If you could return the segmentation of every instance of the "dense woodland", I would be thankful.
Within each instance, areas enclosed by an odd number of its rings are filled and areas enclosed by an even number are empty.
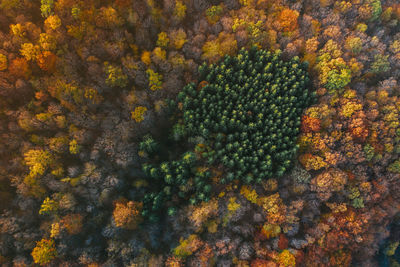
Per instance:
[[[400,3],[396,0],[111,0],[0,0],[0,266],[131,266],[197,266],[289,267],[298,266],[400,266],[400,35]]]

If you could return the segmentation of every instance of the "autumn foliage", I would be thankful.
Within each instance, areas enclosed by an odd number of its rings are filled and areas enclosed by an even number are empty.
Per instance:
[[[313,132],[319,132],[321,129],[321,124],[319,119],[304,115],[302,118],[302,122],[301,127],[302,132],[306,133]]]
[[[57,252],[55,247],[54,240],[50,239],[42,239],[41,241],[37,242],[36,246],[33,250],[32,252],[32,256],[34,260],[34,262],[42,266],[46,265],[52,261],[57,255]]]
[[[290,32],[295,30],[298,26],[298,22],[297,22],[299,15],[299,14],[297,11],[289,9],[290,8],[284,8],[280,13],[278,17],[278,20],[283,31],[286,32]]]
[[[395,0],[344,0],[281,1],[261,0],[121,0],[109,1],[87,0],[0,0],[0,266],[195,266],[306,267],[399,266],[400,160],[400,42],[399,38],[400,4]]]
[[[13,60],[12,60],[10,65],[9,68],[10,74],[15,75],[13,76],[23,78],[27,79],[29,78],[31,74],[31,70],[29,65],[27,61],[23,58],[17,58]]]
[[[142,203],[138,202],[130,201],[119,201],[114,204],[114,207],[113,216],[116,226],[128,229],[136,229],[138,225],[141,221],[141,214],[140,214],[142,207]]]
[[[37,58],[37,62],[39,66],[42,70],[50,72],[54,71],[57,58],[57,56],[52,53],[48,51],[43,51],[45,52],[40,53]]]

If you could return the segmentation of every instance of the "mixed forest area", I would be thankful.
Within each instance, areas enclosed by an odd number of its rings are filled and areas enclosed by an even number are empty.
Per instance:
[[[272,267],[361,267],[400,267],[400,49],[400,3],[396,0],[41,0],[0,0],[0,265],[7,267],[39,266],[136,267],[205,267],[209,266]]]

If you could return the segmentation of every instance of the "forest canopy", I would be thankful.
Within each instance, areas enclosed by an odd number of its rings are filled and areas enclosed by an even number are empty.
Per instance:
[[[165,266],[170,267],[197,266],[303,267],[398,266],[400,262],[400,84],[400,3],[396,0],[104,0],[0,0],[0,265],[8,267],[20,266]]]

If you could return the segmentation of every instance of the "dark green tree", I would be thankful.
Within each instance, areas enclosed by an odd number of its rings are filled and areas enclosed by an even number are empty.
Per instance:
[[[162,208],[172,200],[173,196],[183,199],[191,204],[209,200],[212,193],[211,181],[211,171],[201,171],[202,167],[214,164],[223,165],[226,173],[220,180],[221,184],[238,180],[246,184],[258,183],[265,179],[282,176],[292,165],[292,161],[298,149],[296,142],[303,110],[315,101],[315,93],[310,91],[310,81],[307,71],[307,64],[301,63],[298,56],[286,61],[282,59],[280,51],[270,52],[253,47],[248,51],[242,48],[236,57],[227,56],[216,64],[203,64],[198,68],[199,76],[198,84],[188,83],[177,96],[177,101],[181,103],[182,110],[176,109],[178,122],[172,129],[172,139],[181,143],[187,138],[194,140],[203,140],[202,145],[195,146],[194,152],[188,151],[176,160],[162,163],[158,166],[144,165],[143,169],[148,178],[162,183],[162,191],[145,195],[143,214],[154,219],[157,213],[165,210],[167,214],[174,215],[175,205],[167,209]],[[157,147],[153,139],[147,136],[140,145],[141,149],[149,153],[154,153]]]

